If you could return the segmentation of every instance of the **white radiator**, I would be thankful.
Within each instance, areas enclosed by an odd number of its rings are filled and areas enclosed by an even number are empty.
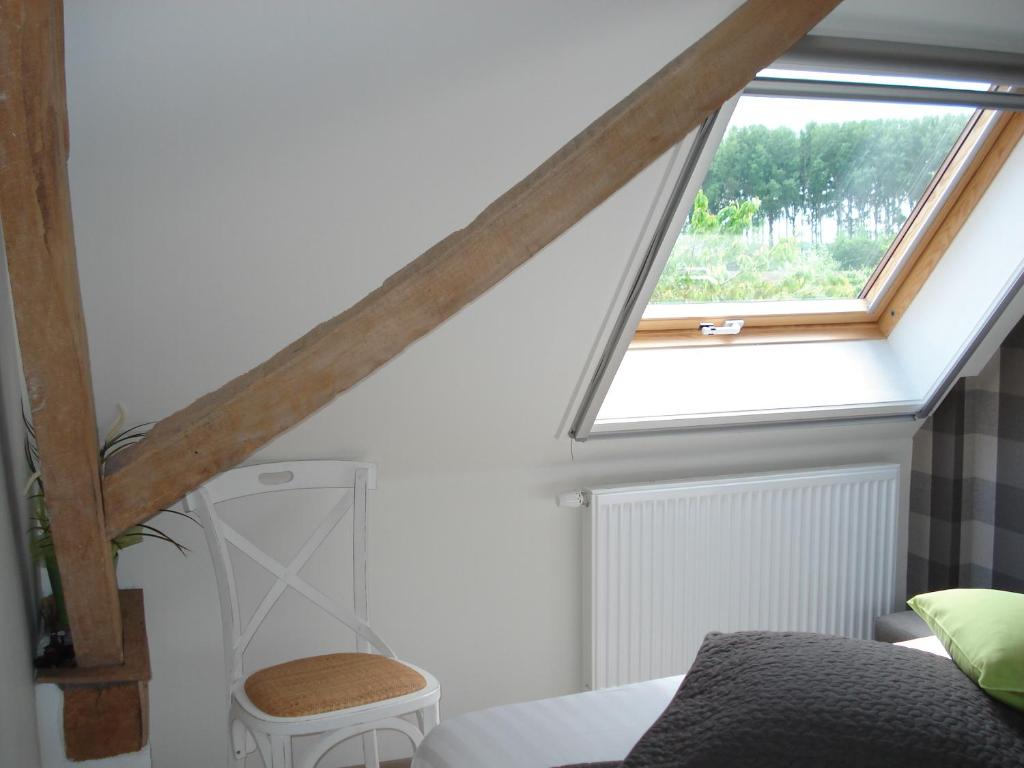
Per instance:
[[[585,612],[584,675],[588,687],[601,688],[685,672],[707,632],[761,629],[813,631],[869,638],[874,616],[894,610],[899,478],[899,465],[873,465],[593,491],[585,532]]]

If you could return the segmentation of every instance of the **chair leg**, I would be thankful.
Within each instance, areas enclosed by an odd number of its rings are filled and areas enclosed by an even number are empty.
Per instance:
[[[362,742],[365,768],[379,768],[379,756],[377,736],[376,731],[370,731],[362,734]]]
[[[248,741],[252,738],[241,721],[237,720],[233,720],[230,725],[230,746],[232,754],[232,765],[237,766],[243,766],[247,752]]]
[[[291,768],[292,764],[291,745],[291,740],[290,736],[285,735],[271,734],[270,739],[272,768]]]
[[[420,729],[425,737],[429,731],[439,723],[439,703],[435,703],[416,712],[416,715]]]
[[[273,764],[273,757],[270,739],[267,734],[259,732],[254,732],[253,736],[257,750],[260,756],[262,764],[265,768],[272,768]],[[244,757],[241,764],[244,765]]]

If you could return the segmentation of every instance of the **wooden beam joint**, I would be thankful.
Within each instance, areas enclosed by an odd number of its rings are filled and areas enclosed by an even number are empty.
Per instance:
[[[139,751],[148,742],[148,685],[151,673],[142,589],[120,590],[119,602],[123,619],[124,663],[100,667],[77,667],[39,670],[35,682],[57,684],[62,688],[64,699],[63,727],[66,756],[74,761],[104,758]]]
[[[113,683],[98,685],[70,685],[63,688],[64,701],[63,720],[65,755],[71,761],[97,760],[140,751],[148,742],[148,683]]]

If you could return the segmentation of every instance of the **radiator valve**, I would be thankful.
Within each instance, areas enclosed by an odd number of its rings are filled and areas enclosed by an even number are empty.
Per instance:
[[[560,507],[574,508],[585,507],[589,507],[590,501],[590,492],[583,490],[578,490],[560,494],[556,497],[557,505]]]

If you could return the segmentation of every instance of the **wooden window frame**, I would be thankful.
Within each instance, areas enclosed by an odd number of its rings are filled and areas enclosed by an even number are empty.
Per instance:
[[[919,291],[1024,132],[1024,114],[980,109],[971,119],[860,294],[856,299],[801,300],[675,305],[660,311],[656,304],[647,308],[631,343],[631,348],[706,346],[884,339],[888,336]],[[728,319],[745,321],[742,332],[736,335],[704,336],[698,328],[701,322],[720,324]]]

